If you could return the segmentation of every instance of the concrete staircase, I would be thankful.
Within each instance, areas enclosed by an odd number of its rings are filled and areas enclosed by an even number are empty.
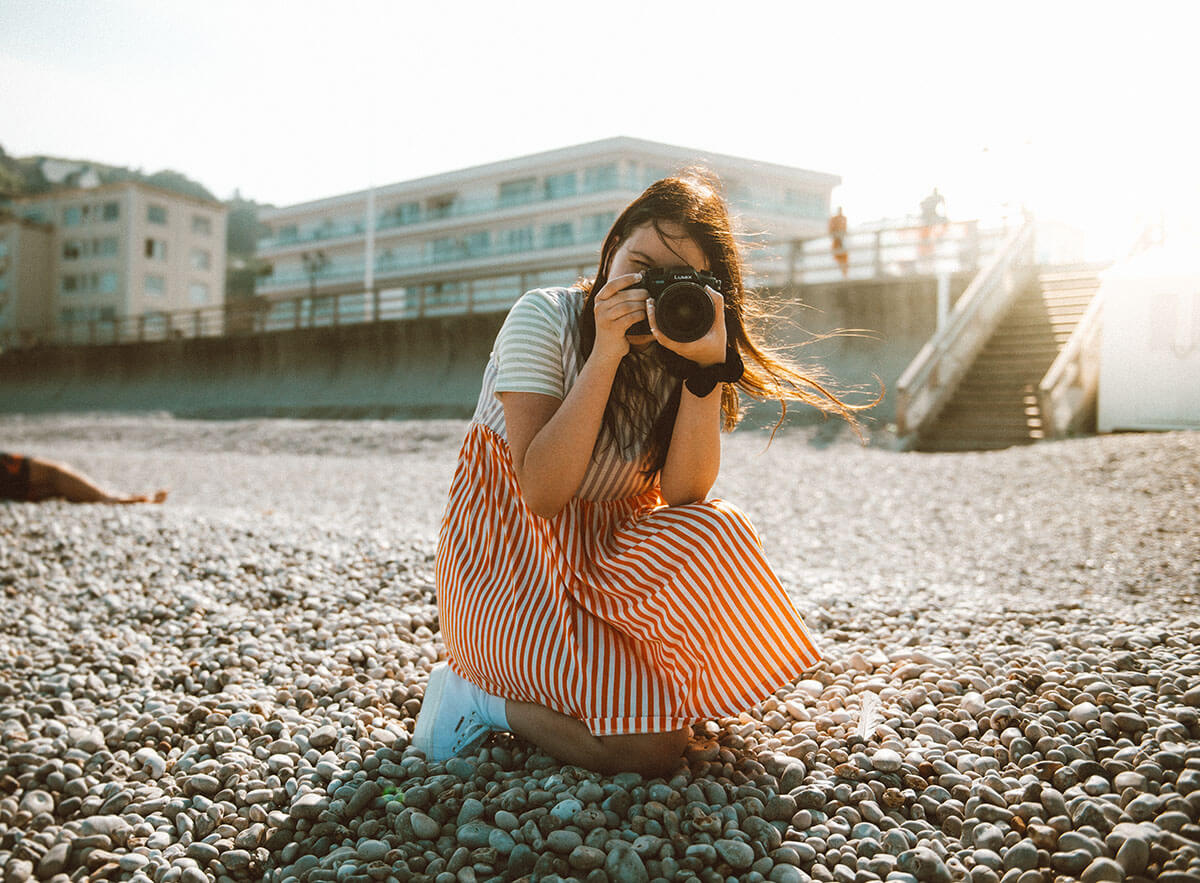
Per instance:
[[[1036,393],[1038,385],[1082,316],[1100,285],[1096,270],[1090,269],[1042,272],[1019,294],[939,415],[920,434],[914,449],[921,451],[955,451],[996,449],[1031,443],[1045,437]]]

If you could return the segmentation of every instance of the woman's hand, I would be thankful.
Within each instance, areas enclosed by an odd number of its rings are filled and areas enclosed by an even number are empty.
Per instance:
[[[713,303],[715,319],[712,326],[705,336],[697,340],[685,343],[673,340],[662,333],[656,323],[653,300],[646,301],[646,312],[651,330],[657,342],[664,347],[696,363],[702,368],[724,363],[727,356],[727,339],[724,310],[724,300],[722,295],[707,285],[705,289]]]
[[[610,279],[598,292],[594,301],[596,336],[591,357],[607,361],[619,362],[629,351],[630,345],[626,337],[628,329],[647,316],[648,291],[630,287],[641,281],[642,273],[629,273]]]

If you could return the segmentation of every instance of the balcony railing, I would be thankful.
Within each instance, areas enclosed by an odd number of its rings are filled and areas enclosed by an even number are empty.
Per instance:
[[[464,245],[425,255],[380,257],[374,263],[374,276],[380,277],[473,260],[503,257],[599,244],[604,234],[592,234],[561,241],[552,237],[541,237],[539,246],[522,242],[500,242],[482,246]],[[257,280],[256,289],[261,292],[297,287],[302,285],[330,283],[364,278],[366,263],[365,259],[353,261],[332,261],[314,275],[299,269],[288,272],[277,272]]]
[[[376,221],[375,232],[419,225],[444,220],[480,216],[532,204],[558,202],[583,195],[610,193],[623,190],[636,192],[638,188],[631,176],[627,175],[622,179],[579,190],[576,194],[564,195],[535,192],[527,197],[502,199],[496,198],[457,199],[447,205],[434,207],[424,205],[414,212],[389,211],[381,213]],[[258,245],[259,252],[282,246],[310,243],[365,235],[366,229],[365,217],[328,223],[322,226],[288,235],[282,235],[260,239]]]
[[[639,174],[628,173],[615,180],[581,188],[571,193],[548,193],[536,190],[529,194],[504,198],[495,197],[464,200],[457,199],[444,206],[421,205],[415,210],[403,207],[380,213],[374,226],[377,233],[450,219],[475,217],[524,206],[560,202],[589,195],[622,192],[637,194],[651,182]],[[364,236],[366,232],[366,218],[362,217],[328,222],[318,227],[260,239],[257,246],[260,253],[276,248]],[[823,205],[786,202],[758,202],[752,201],[737,205],[744,211],[772,216],[824,219],[828,209]]]

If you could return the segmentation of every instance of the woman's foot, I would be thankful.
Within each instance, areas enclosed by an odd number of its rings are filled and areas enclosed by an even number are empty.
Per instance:
[[[413,747],[423,752],[429,761],[439,762],[474,751],[492,730],[507,730],[503,699],[486,693],[483,689],[459,676],[445,663],[439,663],[431,672],[417,720],[412,742]]]

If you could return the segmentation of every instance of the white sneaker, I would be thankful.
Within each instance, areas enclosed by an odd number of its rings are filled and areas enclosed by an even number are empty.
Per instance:
[[[479,707],[479,700],[488,696],[482,689],[458,675],[445,663],[439,663],[431,672],[416,723],[411,746],[423,752],[430,762],[440,762],[475,750],[493,729],[487,722]]]

